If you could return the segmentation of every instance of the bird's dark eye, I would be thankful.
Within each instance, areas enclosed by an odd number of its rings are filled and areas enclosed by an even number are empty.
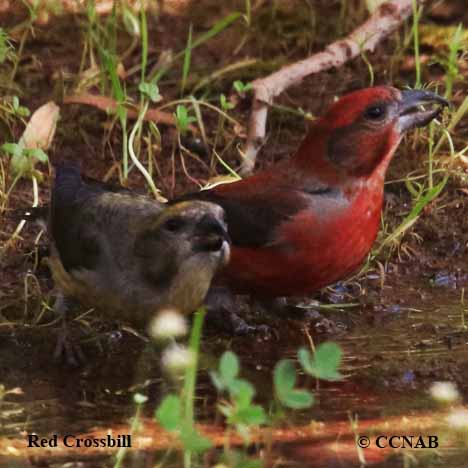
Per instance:
[[[180,217],[175,217],[167,220],[164,225],[165,229],[171,232],[176,232],[180,230],[184,227],[185,223],[184,219]]]
[[[365,110],[364,117],[369,120],[380,120],[384,118],[386,114],[386,109],[384,105],[380,104],[378,105],[374,105],[370,106]]]

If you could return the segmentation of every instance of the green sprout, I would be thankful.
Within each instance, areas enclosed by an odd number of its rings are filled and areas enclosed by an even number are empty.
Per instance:
[[[223,111],[227,111],[232,109],[236,106],[228,100],[224,94],[221,94],[220,97],[220,102],[221,108]]]
[[[233,86],[236,92],[241,96],[242,96],[249,91],[253,89],[253,87],[252,83],[246,83],[246,84],[239,80],[235,80],[237,81],[234,81]]]
[[[196,122],[197,118],[190,116],[186,106],[182,104],[176,106],[176,111],[174,115],[179,133],[184,136],[187,132],[191,123]]]
[[[327,342],[321,344],[317,347],[313,356],[311,354],[309,350],[302,348],[298,351],[298,359],[306,373],[318,379],[330,381],[334,381],[342,379],[342,375],[338,372],[342,359],[342,349],[335,343]]]
[[[294,409],[300,409],[307,408],[313,405],[314,401],[313,395],[309,391],[295,388],[297,377],[293,360],[285,359],[278,362],[274,371],[274,385],[276,395],[280,403],[289,408]]]
[[[140,93],[146,97],[154,103],[159,102],[163,99],[159,91],[159,90],[158,86],[154,83],[142,82],[139,85],[138,90],[139,88]]]
[[[240,369],[239,361],[236,355],[230,351],[226,351],[221,357],[218,371],[214,371],[210,373],[211,378],[213,383],[219,392],[227,392],[230,398],[228,402],[224,402],[218,405],[219,410],[227,419],[227,423],[236,427],[237,431],[247,443],[250,435],[250,428],[264,424],[267,419],[266,414],[262,406],[252,402],[255,395],[255,389],[251,383],[238,377]]]
[[[18,178],[32,176],[36,177],[40,174],[34,169],[37,162],[48,163],[48,156],[41,148],[26,148],[21,140],[19,143],[5,143],[0,147],[4,152],[11,155],[10,164],[10,169],[13,176]]]

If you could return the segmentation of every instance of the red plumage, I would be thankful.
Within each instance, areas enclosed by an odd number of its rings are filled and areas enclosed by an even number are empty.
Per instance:
[[[370,250],[378,232],[382,205],[385,172],[404,132],[411,128],[425,125],[440,113],[441,106],[422,111],[418,105],[425,103],[447,105],[446,101],[434,94],[426,91],[400,91],[391,87],[374,87],[350,93],[331,106],[324,116],[313,122],[308,134],[297,151],[291,158],[243,180],[187,196],[183,198],[199,198],[220,204],[226,210],[229,233],[233,243],[230,263],[222,272],[220,280],[239,292],[255,293],[266,296],[304,295],[344,278],[359,266]]]

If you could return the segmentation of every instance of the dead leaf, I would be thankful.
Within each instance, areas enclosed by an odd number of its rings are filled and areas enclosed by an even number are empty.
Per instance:
[[[34,148],[39,148],[44,150],[48,150],[55,134],[56,126],[59,116],[59,107],[52,101],[51,101],[38,108],[32,115],[20,140],[20,143],[23,143],[25,148],[31,149]]]

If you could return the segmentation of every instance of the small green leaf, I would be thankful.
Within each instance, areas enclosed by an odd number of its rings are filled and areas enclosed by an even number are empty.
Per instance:
[[[139,91],[143,94],[147,96],[152,102],[158,102],[162,100],[162,96],[160,94],[159,89],[157,85],[153,83],[149,83],[143,82],[139,84]]]
[[[220,102],[222,110],[226,111],[227,110],[233,109],[235,106],[230,102],[229,102],[224,94],[221,94],[220,97]]]
[[[27,107],[23,106],[19,106],[16,110],[16,114],[21,117],[26,117],[30,116],[31,112],[30,111]]]
[[[177,105],[176,110],[175,117],[178,129],[181,134],[185,134],[188,129],[189,124],[196,121],[196,118],[189,116],[187,108],[183,105]]]
[[[219,392],[223,391],[225,388],[224,382],[221,376],[215,371],[210,371],[212,372],[209,372],[210,377],[213,384]]]
[[[314,397],[309,391],[305,390],[292,390],[286,394],[281,402],[286,406],[292,409],[298,409],[309,408],[314,402]]]
[[[236,92],[241,95],[245,93],[253,88],[252,83],[249,83],[245,84],[241,81],[240,80],[236,80],[235,82],[234,80],[233,86]]]
[[[187,120],[188,113],[187,108],[183,105],[178,105],[176,108],[176,115],[178,119],[178,120],[183,121]]]
[[[296,381],[296,372],[294,364],[292,360],[285,359],[278,362],[275,367],[274,374],[274,384],[276,392],[280,400],[286,395],[294,388]]]
[[[180,434],[180,439],[185,449],[186,450],[195,453],[202,453],[211,448],[213,444],[208,438],[202,435],[193,427],[189,426],[183,428]]]
[[[312,358],[310,351],[304,348],[301,348],[298,353],[298,358],[305,372],[317,378],[332,381],[341,379],[342,377],[338,370],[342,359],[342,349],[335,343],[328,342],[319,345],[316,350],[314,355]]]
[[[300,363],[303,369],[306,373],[310,375],[315,376],[315,370],[312,357],[310,352],[308,349],[304,348],[300,348],[298,351],[298,360]]]
[[[49,160],[47,155],[42,149],[38,148],[31,148],[29,149],[25,149],[24,152],[25,155],[30,158],[35,159],[41,162],[45,163]]]
[[[276,394],[281,403],[286,406],[293,409],[298,409],[310,407],[313,403],[313,395],[306,390],[295,389],[296,379],[296,370],[292,360],[280,360],[275,368],[274,375],[274,382]]]
[[[1,147],[2,151],[15,156],[19,156],[22,154],[23,150],[23,145],[15,143],[4,143]]]
[[[250,405],[255,394],[255,390],[253,386],[247,381],[242,379],[234,379],[229,386],[229,390],[231,397],[235,402],[238,408],[245,408]]]
[[[17,111],[17,110],[19,106],[19,100],[18,96],[14,95],[16,96],[13,96],[12,101],[12,105],[14,110]]]
[[[175,431],[179,429],[181,425],[182,413],[181,402],[179,397],[175,395],[171,394],[165,397],[157,409],[155,414],[158,421],[163,428],[168,431]]]
[[[241,409],[234,414],[232,418],[234,423],[242,423],[249,426],[256,426],[264,424],[266,421],[266,414],[263,407],[259,405],[251,405],[247,407],[242,409]]]
[[[229,387],[230,383],[236,378],[239,372],[239,361],[237,357],[234,353],[230,351],[225,351],[220,360],[219,369],[220,375],[223,380],[226,387]]]
[[[31,173],[32,169],[31,161],[22,153],[20,154],[15,154],[11,157],[10,162],[10,170],[14,176],[20,175],[19,176],[23,177]]]

